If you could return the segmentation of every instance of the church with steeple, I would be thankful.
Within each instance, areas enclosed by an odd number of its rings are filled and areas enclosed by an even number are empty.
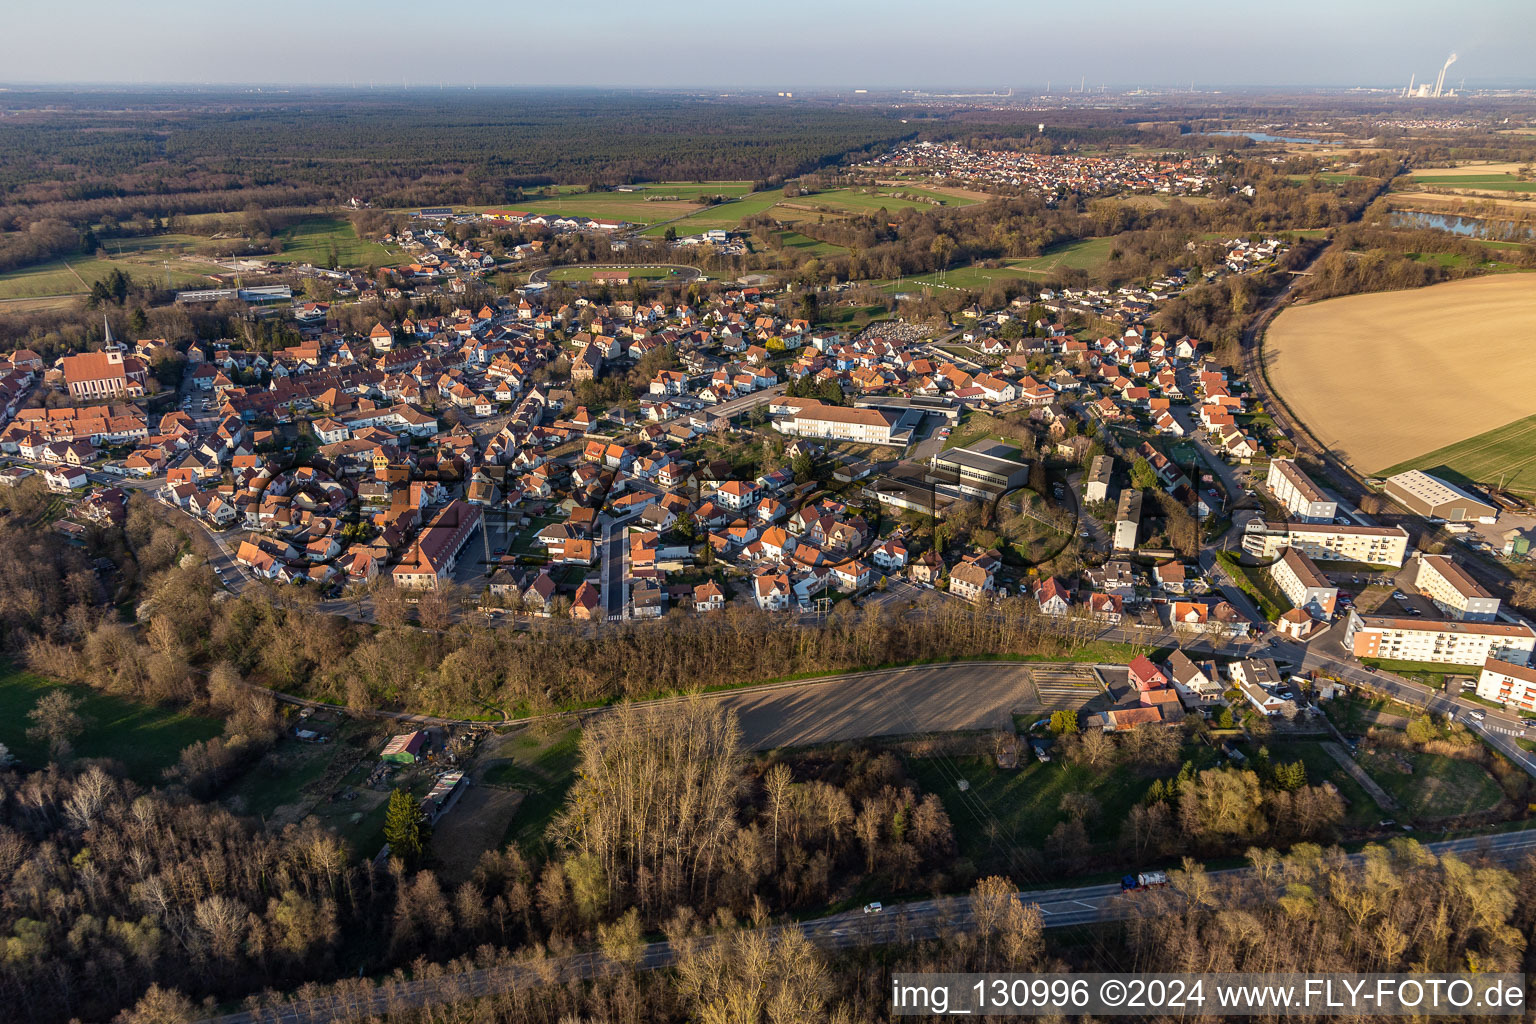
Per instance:
[[[104,315],[104,344],[102,349],[65,357],[62,361],[66,384],[72,399],[84,401],[122,397],[142,397],[146,392],[147,368],[140,358],[125,355],[124,346],[114,339],[109,323]]]

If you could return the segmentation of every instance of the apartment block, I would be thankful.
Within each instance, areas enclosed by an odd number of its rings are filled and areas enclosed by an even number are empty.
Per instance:
[[[1524,665],[1518,665],[1490,658],[1484,664],[1477,684],[1476,693],[1481,698],[1517,707],[1525,711],[1536,711],[1536,668]]]
[[[1117,551],[1130,551],[1135,549],[1141,514],[1143,497],[1141,492],[1133,488],[1127,488],[1121,492],[1117,508],[1113,534],[1113,548]]]
[[[1332,523],[1337,513],[1337,503],[1327,497],[1317,485],[1291,459],[1273,459],[1269,466],[1266,485],[1279,502],[1295,517],[1306,523]]]
[[[1520,665],[1528,664],[1536,644],[1536,633],[1525,625],[1452,621],[1432,621],[1384,616],[1362,616],[1352,609],[1346,626],[1345,645],[1356,657],[1466,665],[1481,665],[1491,658]]]
[[[1287,548],[1281,558],[1268,568],[1272,579],[1294,607],[1305,612],[1315,620],[1330,621],[1335,609],[1338,590],[1306,554],[1294,548]]]
[[[1089,471],[1084,478],[1085,499],[1088,503],[1107,501],[1109,489],[1115,465],[1114,457],[1107,455],[1097,455],[1092,461]]]
[[[1430,599],[1449,618],[1462,621],[1491,622],[1496,620],[1501,601],[1482,587],[1459,565],[1449,556],[1424,554],[1415,555],[1417,567],[1414,585]]]
[[[1316,561],[1346,561],[1401,568],[1407,556],[1409,534],[1402,527],[1370,527],[1255,520],[1248,525],[1242,542],[1244,551],[1257,558],[1275,559],[1287,548],[1296,548]]]

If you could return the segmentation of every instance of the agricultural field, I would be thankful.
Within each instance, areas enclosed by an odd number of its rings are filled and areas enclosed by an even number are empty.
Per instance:
[[[783,200],[782,190],[771,190],[758,193],[751,193],[738,200],[705,208],[672,224],[679,236],[691,235],[714,229],[736,230],[743,219],[763,212]],[[646,235],[661,235],[665,232],[666,225],[655,225],[642,233]]]
[[[392,251],[379,243],[359,238],[351,222],[345,219],[329,217],[315,217],[306,219],[279,233],[283,251],[274,259],[281,262],[307,263],[320,267],[331,267],[333,255],[337,265],[347,267],[398,265],[410,261],[406,253]]]
[[[891,213],[908,208],[931,208],[935,205],[958,207],[973,205],[980,200],[955,194],[955,190],[941,191],[931,187],[901,185],[868,190],[847,188],[824,191],[786,198],[781,189],[752,194],[739,201],[707,208],[672,225],[680,236],[717,228],[736,230],[746,218],[770,211],[775,218],[789,224],[823,217],[860,216],[872,214],[883,208]],[[656,225],[644,232],[648,235],[662,234],[666,226]],[[893,193],[901,193],[916,198],[903,198]]]
[[[189,745],[223,734],[223,723],[220,719],[144,704],[82,686],[60,684],[34,675],[6,661],[0,664],[0,741],[24,764],[37,766],[47,761],[47,745],[27,738],[28,715],[46,692],[62,687],[81,699],[79,713],[85,720],[85,729],[73,742],[75,758],[111,758],[122,763],[131,777],[145,786],[163,783],[162,772],[177,763],[181,751]]]
[[[1457,166],[1449,167],[1414,169],[1411,173],[1414,178],[1434,178],[1457,177],[1472,175],[1517,175],[1524,165],[1517,162],[1471,161]]]
[[[1046,274],[1063,269],[1093,270],[1106,263],[1113,245],[1113,239],[1109,237],[1099,237],[1079,240],[1054,246],[1040,256],[1009,260],[1006,264],[1021,271],[1037,274]]]
[[[173,287],[203,285],[208,281],[207,275],[186,268],[184,263],[174,260],[167,265],[149,249],[119,258],[58,259],[0,274],[0,299],[43,298],[70,295],[87,295],[94,282],[105,279],[118,268],[137,281],[151,280],[163,284],[168,278]]]
[[[1387,474],[1419,469],[1452,479],[1490,487],[1498,487],[1528,495],[1536,495],[1536,414],[1392,466],[1382,472]]]
[[[1472,191],[1499,191],[1536,193],[1536,181],[1520,180],[1510,175],[1475,174],[1426,177],[1416,174],[1409,182],[1414,185]]]
[[[37,312],[62,312],[79,309],[83,304],[83,295],[55,295],[30,298],[0,299],[0,317],[7,313],[18,314]]]
[[[1536,415],[1536,392],[1516,384],[1536,371],[1536,275],[1508,274],[1455,281],[1420,289],[1349,296],[1287,309],[1274,321],[1264,342],[1269,380],[1283,399],[1323,443],[1330,445],[1365,473],[1380,473]],[[1479,473],[1492,467],[1483,461]]]

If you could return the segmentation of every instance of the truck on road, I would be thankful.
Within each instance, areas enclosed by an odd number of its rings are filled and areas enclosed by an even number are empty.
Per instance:
[[[1165,872],[1156,871],[1124,876],[1121,881],[1122,892],[1129,892],[1166,887],[1169,878]]]

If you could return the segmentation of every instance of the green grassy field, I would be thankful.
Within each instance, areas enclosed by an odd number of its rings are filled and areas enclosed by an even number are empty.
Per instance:
[[[888,293],[909,292],[915,288],[928,287],[983,291],[994,284],[1037,280],[1028,272],[1008,266],[989,268],[967,266],[950,269],[943,274],[933,273],[904,278],[898,282],[889,282],[882,286]]]
[[[54,260],[0,274],[0,299],[11,299],[61,295],[88,294],[92,284],[109,276],[114,269],[120,269],[136,280],[164,283],[168,274],[173,286],[201,284],[208,280],[205,275],[179,267],[173,263],[167,268],[154,261],[145,253],[138,258]]]
[[[675,222],[673,226],[679,235],[689,235],[716,228],[736,229],[744,219],[778,207],[774,215],[787,222],[814,218],[823,214],[869,215],[883,208],[892,213],[909,208],[932,208],[937,202],[952,208],[974,205],[977,200],[947,195],[913,186],[871,188],[870,190],[838,189],[786,198],[781,188],[749,195],[738,201],[706,208]],[[665,227],[657,224],[643,233],[652,235],[664,233]],[[916,198],[903,198],[892,193],[903,193]],[[924,197],[936,202],[923,202]]]
[[[782,241],[786,249],[793,249],[807,257],[816,257],[836,255],[846,252],[844,247],[819,241],[792,230],[782,230],[774,233],[775,237]]]
[[[1217,557],[1239,588],[1255,601],[1260,611],[1271,621],[1275,621],[1291,606],[1264,569],[1245,566],[1241,564],[1235,552],[1218,552]]]
[[[1408,184],[1418,187],[1440,187],[1491,191],[1536,192],[1536,182],[1519,180],[1510,175],[1502,174],[1465,175],[1414,177],[1409,180]]]
[[[279,233],[283,251],[275,258],[280,262],[307,263],[323,267],[329,267],[333,244],[338,264],[343,267],[357,267],[371,264],[381,266],[402,264],[411,261],[408,255],[390,250],[378,243],[360,238],[349,220],[330,217],[315,217],[306,219]]]
[[[1536,414],[1442,448],[1382,471],[1381,476],[1388,476],[1411,469],[1420,469],[1445,478],[1454,483],[1468,483],[1494,487],[1502,485],[1504,489],[1524,494],[1536,494]]]
[[[545,831],[564,803],[565,797],[575,780],[575,771],[579,756],[580,730],[575,728],[551,733],[539,726],[533,726],[514,736],[497,748],[492,756],[505,759],[490,763],[482,778],[483,783],[524,790],[527,794],[508,830],[504,843],[515,843],[525,848],[533,848],[542,844]]]
[[[135,702],[81,686],[64,686],[83,701],[78,712],[87,719],[84,732],[73,741],[75,758],[113,758],[123,763],[130,776],[144,784],[160,784],[162,770],[175,764],[182,750],[193,743],[222,734],[221,720]],[[31,723],[27,716],[42,696],[61,685],[29,673],[9,663],[0,663],[0,739],[21,762],[35,767],[47,762],[47,745],[30,739],[25,735]]]
[[[1062,797],[1071,792],[1085,792],[1096,798],[1102,810],[1088,828],[1089,837],[1101,851],[1111,849],[1131,808],[1144,796],[1152,781],[1124,765],[1094,768],[1057,762],[1042,764],[1025,753],[1017,770],[999,770],[994,760],[974,757],[948,758],[908,758],[907,769],[925,791],[939,795],[955,828],[961,856],[971,859],[981,872],[1009,870],[1018,847],[1041,848],[1054,827],[1066,817],[1059,808]],[[1186,755],[1207,761],[1215,759],[1210,747],[1186,750]],[[970,783],[969,792],[960,793],[955,782],[961,777]],[[1014,878],[1024,884],[1030,879]]]
[[[815,207],[828,207],[834,210],[862,214],[873,213],[883,208],[889,212],[912,208],[932,208],[936,205],[959,207],[975,205],[976,200],[942,194],[911,186],[879,187],[869,189],[835,189],[784,200],[789,203]]]
[[[1488,772],[1478,763],[1430,753],[1389,750],[1379,750],[1361,754],[1360,763],[1387,793],[1400,803],[1407,815],[1416,820],[1435,820],[1492,810],[1502,801],[1503,792]]]
[[[718,229],[735,230],[746,217],[764,212],[783,200],[782,188],[751,194],[735,201],[704,208],[671,224],[678,236],[699,234],[707,230]],[[645,230],[644,235],[659,235],[665,232],[667,226],[658,225]]]
[[[1054,246],[1038,257],[1009,260],[1008,265],[1029,273],[1045,274],[1060,269],[1073,269],[1092,270],[1106,263],[1114,241],[1109,236],[1079,240]]]

